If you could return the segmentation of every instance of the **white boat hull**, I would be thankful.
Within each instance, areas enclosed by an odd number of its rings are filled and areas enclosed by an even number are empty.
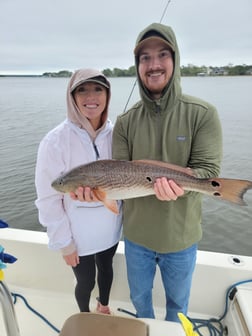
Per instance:
[[[5,252],[13,255],[18,258],[17,262],[8,265],[5,271],[5,282],[12,293],[22,294],[31,306],[50,321],[56,328],[61,329],[65,320],[71,315],[78,313],[78,309],[74,296],[74,277],[71,268],[66,265],[61,255],[48,249],[47,233],[7,228],[0,231],[0,244],[4,247]],[[189,316],[203,318],[218,317],[223,314],[225,303],[225,295],[228,288],[235,283],[243,280],[252,279],[252,257],[242,256],[233,256],[226,254],[199,251],[194,275],[189,307]],[[114,313],[123,316],[130,316],[116,310],[120,308],[135,313],[134,309],[129,299],[129,291],[127,282],[124,255],[124,243],[120,242],[114,261],[114,280],[111,293],[111,306]],[[153,299],[155,307],[156,320],[145,320],[150,326],[150,335],[161,335],[161,330],[166,330],[167,334],[175,336],[184,335],[184,331],[180,324],[163,321],[165,314],[164,308],[165,306],[163,289],[159,272],[157,272],[153,293]],[[25,305],[22,299],[18,298],[15,308],[20,332],[20,336],[31,336],[36,332],[36,336],[56,335],[56,332],[29,310]],[[0,336],[7,336],[4,324],[0,315]],[[95,308],[95,298],[98,290],[95,288],[91,305]],[[252,321],[252,306],[251,315],[247,312]]]

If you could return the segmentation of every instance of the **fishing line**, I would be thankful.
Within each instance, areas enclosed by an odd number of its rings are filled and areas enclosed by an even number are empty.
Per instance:
[[[161,23],[166,13],[168,7],[171,2],[171,0],[168,0],[163,12],[163,13],[159,22],[160,23]]]
[[[135,88],[137,82],[137,78],[134,83],[128,98],[123,111],[124,112],[126,111],[128,104],[131,98]],[[165,15],[169,5],[171,2],[171,0],[168,0],[161,16],[159,23],[162,23],[162,21]]]

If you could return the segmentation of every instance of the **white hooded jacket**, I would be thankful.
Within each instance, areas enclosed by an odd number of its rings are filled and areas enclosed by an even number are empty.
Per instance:
[[[79,256],[83,256],[96,253],[110,248],[118,242],[121,236],[121,215],[116,215],[103,206],[102,202],[85,202],[73,201],[68,194],[63,194],[54,190],[51,186],[53,180],[76,166],[100,159],[109,159],[113,156],[111,151],[112,143],[112,124],[107,118],[107,108],[105,109],[103,117],[104,122],[101,128],[91,134],[89,122],[85,117],[79,115],[77,123],[74,119],[73,115],[79,113],[71,93],[71,87],[76,86],[87,79],[98,76],[102,76],[106,79],[102,74],[93,70],[77,70],[70,80],[67,91],[68,107],[68,118],[47,134],[41,141],[38,152],[35,176],[35,182],[37,193],[37,199],[35,203],[39,211],[39,220],[41,224],[47,228],[47,232],[49,239],[49,248],[56,250],[61,250],[64,255],[70,254],[77,249]],[[110,85],[108,91],[108,103],[110,96]]]

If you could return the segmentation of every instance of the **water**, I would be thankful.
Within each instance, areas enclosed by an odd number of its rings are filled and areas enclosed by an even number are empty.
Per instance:
[[[0,171],[0,218],[8,222],[10,227],[43,231],[42,226],[38,223],[37,212],[34,203],[36,196],[34,184],[34,172],[38,145],[42,137],[52,128],[65,118],[65,97],[66,87],[69,79],[61,78],[0,78],[0,132],[1,136],[0,145],[1,160]],[[252,103],[252,77],[194,77],[190,78],[182,78],[183,92],[198,96],[214,104],[218,109],[223,128],[224,144],[224,155],[221,175],[226,177],[248,179],[252,180],[252,145],[251,141],[252,119],[251,109]],[[252,191],[248,191],[245,198],[248,204],[247,208],[228,204],[205,197],[203,203],[203,237],[199,247],[203,250],[223,252],[242,255],[252,255]],[[123,111],[132,88],[135,82],[135,78],[116,78],[111,80],[112,86],[112,98],[110,108],[110,117],[114,122],[117,115]],[[129,106],[139,98],[137,86],[130,101]]]

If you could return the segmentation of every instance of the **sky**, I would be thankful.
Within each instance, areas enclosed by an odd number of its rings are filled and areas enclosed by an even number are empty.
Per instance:
[[[153,22],[161,22],[172,27],[176,35],[180,51],[181,65],[193,64],[199,66],[218,66],[247,64],[252,66],[252,23],[251,19],[252,7],[252,0],[114,0],[0,0],[0,74],[41,74],[45,72],[55,72],[63,70],[73,71],[79,68],[96,68],[100,70],[118,68],[127,69],[134,64],[133,50],[138,33]]]

